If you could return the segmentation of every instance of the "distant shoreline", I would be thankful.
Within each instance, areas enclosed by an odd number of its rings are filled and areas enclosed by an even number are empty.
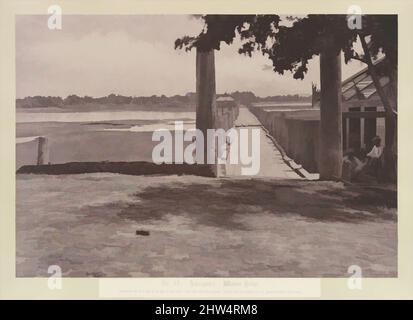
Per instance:
[[[96,111],[103,110],[107,111],[124,110],[130,111],[135,110],[154,111],[158,110],[161,111],[168,110],[173,111],[192,110],[196,110],[196,94],[192,92],[182,95],[176,95],[168,97],[164,95],[158,96],[148,96],[134,97],[111,94],[107,96],[95,98],[88,96],[80,97],[76,95],[70,95],[65,98],[57,96],[32,96],[16,99],[16,109],[22,112],[28,110],[41,109],[42,113],[51,110],[55,112],[70,110],[70,112],[77,111]],[[239,103],[247,106],[256,103],[284,103],[288,104],[295,103],[307,103],[311,102],[311,96],[289,95],[280,95],[264,97],[259,97],[251,92],[237,92],[217,94],[217,98],[224,96],[230,96]]]

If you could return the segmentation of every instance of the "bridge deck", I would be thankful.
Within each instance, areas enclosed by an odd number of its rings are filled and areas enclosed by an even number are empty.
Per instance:
[[[235,127],[238,131],[240,128],[247,127],[249,131],[254,128],[260,130],[260,170],[257,176],[264,177],[269,177],[283,179],[302,179],[299,175],[290,168],[283,160],[281,154],[267,135],[258,119],[245,107],[241,107],[239,111],[239,115],[235,122]],[[230,165],[225,166],[226,176],[241,176],[241,165]],[[251,141],[251,132],[249,138]]]

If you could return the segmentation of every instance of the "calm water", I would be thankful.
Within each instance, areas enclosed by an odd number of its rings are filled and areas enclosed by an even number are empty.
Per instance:
[[[48,139],[49,159],[51,163],[62,163],[78,161],[152,161],[152,151],[157,142],[152,141],[152,131],[159,129],[175,130],[175,121],[182,121],[184,130],[195,128],[195,112],[129,111],[94,111],[87,112],[18,112],[16,116],[17,127],[16,148],[16,168],[28,164],[35,164],[37,160],[38,137],[43,136]]]
[[[16,116],[16,122],[19,123],[42,122],[83,122],[106,121],[111,120],[115,121],[128,120],[164,120],[195,119],[195,112],[168,112],[138,111],[97,111],[93,112],[69,112],[39,113],[18,112]]]

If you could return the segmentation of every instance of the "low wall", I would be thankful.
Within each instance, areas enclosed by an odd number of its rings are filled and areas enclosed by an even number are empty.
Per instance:
[[[269,109],[260,107],[250,107],[251,111],[258,119],[262,124],[277,141],[282,146],[288,157],[292,158],[296,163],[301,164],[308,172],[313,173],[318,172],[319,135],[319,128],[320,118],[318,109],[300,108],[293,109],[283,108],[273,108]]]
[[[166,164],[158,164],[142,161],[137,161],[135,162],[73,162],[61,164],[37,165],[27,165],[23,166],[17,170],[16,174],[47,174],[51,175],[72,174],[97,173],[101,172],[125,174],[128,175],[195,175],[209,177],[215,177],[210,165],[204,164]]]

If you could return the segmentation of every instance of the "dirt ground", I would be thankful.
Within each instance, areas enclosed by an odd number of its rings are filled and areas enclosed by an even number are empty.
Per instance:
[[[397,193],[374,188],[347,187],[340,183],[261,179],[216,179],[191,176],[159,176],[145,177],[101,173],[94,174],[53,176],[37,175],[17,175],[16,228],[16,272],[19,277],[47,276],[48,265],[60,265],[65,277],[206,277],[221,277],[348,277],[348,267],[355,264],[360,266],[365,277],[397,277]]]

